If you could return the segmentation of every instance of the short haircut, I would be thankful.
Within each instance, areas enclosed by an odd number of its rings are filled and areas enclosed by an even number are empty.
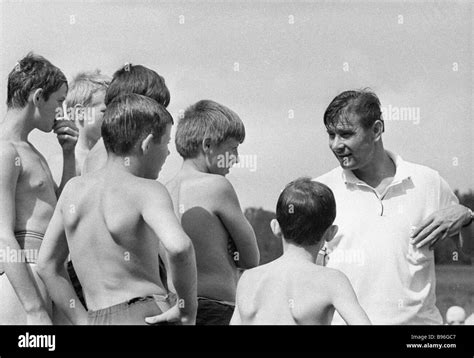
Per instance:
[[[199,153],[202,142],[205,138],[210,138],[213,144],[218,145],[228,139],[232,138],[242,143],[245,138],[245,128],[243,123],[237,114],[225,106],[210,100],[202,100],[187,108],[182,119],[178,122],[175,138],[175,142],[178,153],[185,159],[190,158],[195,158]]]
[[[100,73],[100,70],[97,70],[89,72],[81,72],[76,75],[71,82],[68,94],[65,100],[67,107],[75,107],[76,105],[89,106],[92,102],[93,95],[100,91],[106,91],[110,83],[111,78]]]
[[[281,228],[285,241],[299,245],[313,245],[319,242],[325,232],[334,222],[336,215],[336,203],[332,192],[330,188],[323,184],[304,177],[291,182],[285,188],[280,195],[277,203],[276,214],[276,218]]]
[[[165,107],[148,97],[136,94],[126,94],[118,97],[106,107],[104,114],[104,118],[101,129],[103,139],[106,150],[120,156],[129,154],[138,143],[151,133],[154,137],[154,141],[159,142],[165,131],[168,124],[173,124],[172,117]]]
[[[342,92],[331,101],[324,114],[324,123],[327,128],[331,127],[335,127],[340,120],[346,121],[351,114],[355,114],[359,116],[361,125],[366,129],[370,128],[377,119],[383,121],[380,102],[376,94],[367,89],[363,89],[361,90],[353,90]]]
[[[154,71],[143,66],[139,65],[126,64],[124,67],[115,72],[109,87],[106,92],[105,103],[106,106],[114,100],[114,98],[123,94],[132,93],[143,95],[153,99],[154,100],[165,107],[167,107],[170,101],[170,93],[165,83],[164,78]]]
[[[67,79],[63,72],[43,57],[30,52],[18,62],[8,76],[7,105],[7,109],[20,109],[26,106],[31,92],[41,88],[43,91],[43,97],[46,102],[50,95],[60,89],[63,84],[67,84]]]

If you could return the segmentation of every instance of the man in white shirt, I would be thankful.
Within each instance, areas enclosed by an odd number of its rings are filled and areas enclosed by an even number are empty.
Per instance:
[[[337,215],[335,223],[339,228],[337,235],[327,246],[329,257],[327,266],[341,270],[349,277],[361,304],[374,324],[442,324],[442,318],[435,304],[435,277],[433,245],[447,237],[457,237],[462,230],[460,244],[467,253],[472,253],[473,245],[469,231],[472,221],[472,211],[461,205],[448,185],[437,172],[424,166],[407,162],[397,155],[385,150],[382,141],[384,126],[378,98],[374,93],[363,91],[344,91],[332,101],[324,114],[324,122],[328,132],[330,148],[340,163],[339,167],[315,179],[329,186],[334,193],[337,205]],[[341,317],[334,315],[333,325],[342,323]]]

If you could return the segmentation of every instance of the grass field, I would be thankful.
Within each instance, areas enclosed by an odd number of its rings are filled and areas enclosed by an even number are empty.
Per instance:
[[[474,266],[464,265],[437,265],[436,268],[437,284],[436,289],[437,305],[444,319],[447,310],[450,306],[457,305],[462,307],[466,310],[467,316],[474,313]]]

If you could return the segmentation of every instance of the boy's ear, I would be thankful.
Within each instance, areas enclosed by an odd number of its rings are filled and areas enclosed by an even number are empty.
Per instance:
[[[36,107],[43,103],[41,102],[44,100],[43,95],[43,89],[39,88],[40,89],[36,89],[33,94],[33,102]]]
[[[338,226],[336,225],[331,225],[326,231],[323,237],[326,242],[328,242],[332,240],[335,236],[336,235],[338,230]]]
[[[276,237],[281,238],[282,238],[282,235],[281,228],[277,220],[276,219],[272,219],[270,223],[270,226],[273,233]]]
[[[209,152],[211,145],[211,139],[209,138],[204,138],[202,142],[202,148],[203,152],[207,154]]]
[[[142,141],[141,146],[141,147],[143,154],[146,154],[150,148],[152,143],[153,139],[154,138],[152,133],[149,133],[146,138]]]

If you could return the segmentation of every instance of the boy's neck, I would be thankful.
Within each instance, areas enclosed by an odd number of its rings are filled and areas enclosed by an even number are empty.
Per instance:
[[[119,172],[128,173],[134,175],[138,177],[143,177],[143,170],[136,156],[132,155],[128,156],[119,156],[109,152],[105,166],[106,171],[113,172]]]
[[[27,141],[29,133],[34,129],[32,122],[32,112],[28,109],[28,105],[21,109],[11,109],[7,111],[4,121],[2,123],[2,135],[8,137],[9,140],[18,141]]]
[[[287,258],[296,259],[302,261],[306,261],[310,262],[315,263],[318,255],[319,250],[321,245],[319,243],[315,245],[305,246],[300,246],[290,243],[284,241],[283,246],[284,253],[283,257]]]
[[[188,171],[198,171],[204,173],[209,173],[209,171],[204,159],[198,156],[199,157],[194,158],[190,158],[186,159],[183,161],[182,170]]]

